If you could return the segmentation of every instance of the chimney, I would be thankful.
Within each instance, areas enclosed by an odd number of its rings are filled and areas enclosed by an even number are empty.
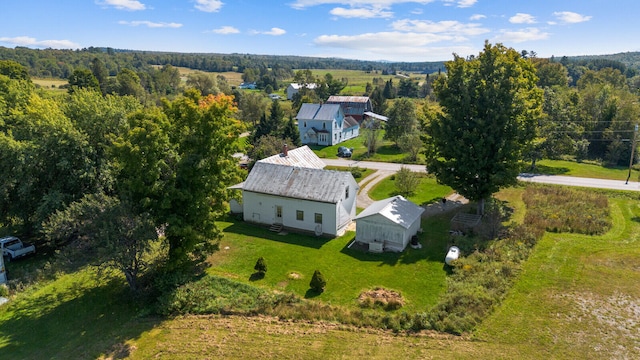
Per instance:
[[[288,155],[288,147],[286,143],[283,146],[283,148],[282,153],[284,157],[287,157]]]

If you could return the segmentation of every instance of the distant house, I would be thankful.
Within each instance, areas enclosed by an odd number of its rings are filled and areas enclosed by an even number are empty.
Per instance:
[[[257,87],[257,86],[256,82],[244,82],[239,85],[240,90],[241,89],[256,89]]]
[[[356,197],[359,187],[350,172],[323,170],[324,164],[307,146],[288,151],[285,147],[282,153],[256,162],[245,182],[231,187],[242,190],[242,212],[244,221],[313,233],[319,236],[339,236],[343,234],[355,215],[356,209]]]
[[[356,137],[359,135],[359,124],[353,117],[345,115],[340,104],[316,104],[304,103],[296,116],[301,142],[304,144],[331,146]]]
[[[364,116],[365,112],[373,112],[373,108],[372,103],[369,97],[363,96],[330,96],[326,102],[328,104],[338,104],[342,106],[345,116],[351,116],[360,123],[364,120]]]
[[[354,219],[356,223],[356,234],[355,241],[361,243],[368,244],[370,251],[378,252],[385,251],[403,251],[410,241],[412,236],[416,235],[421,226],[421,215],[425,210],[399,195],[375,202],[368,207],[363,211]]]
[[[288,100],[292,100],[294,95],[298,93],[301,88],[305,87],[312,90],[316,89],[317,85],[316,83],[303,84],[295,83],[290,83],[286,90],[287,98]]]

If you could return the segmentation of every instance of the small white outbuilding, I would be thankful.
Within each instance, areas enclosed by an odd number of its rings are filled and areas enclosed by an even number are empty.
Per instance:
[[[359,243],[369,244],[369,248],[371,252],[390,251],[395,251],[399,252],[404,250],[410,241],[412,236],[416,235],[421,227],[421,216],[425,209],[398,195],[393,197],[375,202],[368,207],[363,211],[354,219],[356,223],[356,236],[355,241]]]

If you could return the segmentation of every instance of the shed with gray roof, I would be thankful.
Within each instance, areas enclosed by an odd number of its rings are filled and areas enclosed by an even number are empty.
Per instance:
[[[393,197],[375,202],[368,207],[363,211],[354,219],[356,223],[356,236],[355,241],[360,243],[369,244],[370,250],[403,251],[406,247],[413,236],[417,234],[421,227],[421,216],[425,209],[398,195]]]

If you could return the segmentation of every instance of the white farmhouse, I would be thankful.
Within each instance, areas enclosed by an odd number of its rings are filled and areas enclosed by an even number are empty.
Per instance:
[[[270,225],[328,236],[338,236],[343,235],[356,213],[356,197],[359,187],[350,172],[323,170],[324,164],[308,147],[304,147],[288,151],[286,149],[280,154],[256,162],[245,182],[231,187],[242,190],[242,205],[243,219],[248,222]]]
[[[421,226],[421,216],[424,211],[424,208],[418,206],[398,194],[397,196],[375,202],[368,207],[363,211],[354,219],[356,223],[356,236],[355,241],[360,243],[369,244],[369,250],[374,252],[389,251],[395,251],[399,252],[404,250],[408,244],[412,236],[416,235]]]
[[[334,145],[358,136],[360,127],[357,121],[352,117],[345,115],[340,104],[318,104],[304,103],[300,109],[296,117],[301,140],[302,144],[308,144],[329,146]]]
[[[292,100],[295,94],[297,94],[301,88],[305,87],[311,90],[315,90],[318,84],[314,83],[304,84],[294,83],[290,83],[286,90],[287,98],[287,100]]]

